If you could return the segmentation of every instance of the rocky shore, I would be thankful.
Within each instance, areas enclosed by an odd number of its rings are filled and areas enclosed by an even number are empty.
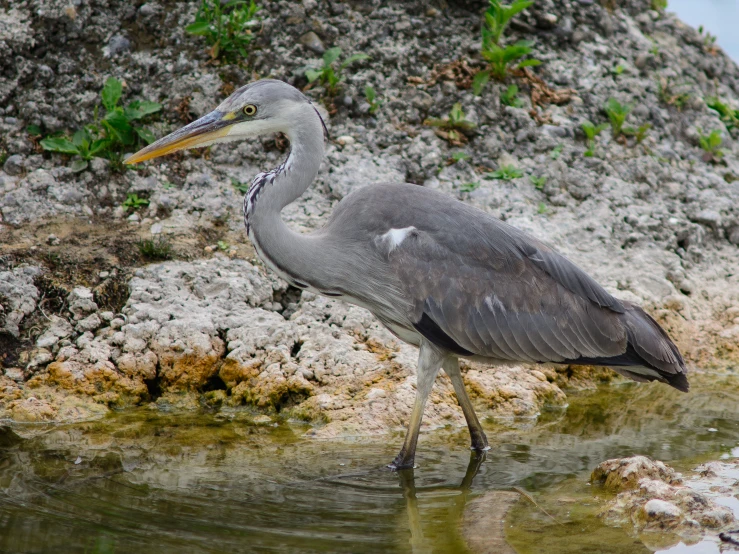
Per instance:
[[[281,78],[299,87],[326,109],[330,137],[327,158],[312,189],[283,214],[297,231],[320,228],[336,202],[360,185],[403,180],[445,191],[547,241],[585,269],[617,297],[641,303],[669,331],[695,371],[729,369],[739,358],[739,151],[732,122],[707,105],[714,99],[739,110],[739,68],[705,37],[647,1],[539,0],[513,22],[508,40],[528,39],[541,65],[488,84],[478,97],[470,88],[472,75],[485,65],[480,56],[480,24],[485,2],[262,1],[247,58],[235,64],[213,61],[203,40],[183,31],[194,19],[197,3],[100,1],[63,3],[23,0],[0,7],[0,417],[24,422],[71,421],[100,417],[112,409],[145,404],[157,410],[211,410],[259,418],[265,414],[313,423],[309,434],[326,437],[388,433],[405,425],[414,395],[415,349],[398,342],[365,310],[289,288],[260,264],[244,233],[240,210],[243,187],[257,171],[278,165],[284,156],[284,141],[248,142],[181,154],[126,171],[98,157],[81,170],[74,156],[45,152],[38,137],[72,132],[95,119],[104,83],[109,76],[122,81],[124,101],[158,101],[163,109],[146,123],[158,137],[207,112],[237,87],[258,77]],[[566,390],[618,379],[608,371],[589,368],[485,367],[466,363],[463,376],[479,412],[485,416],[534,418],[546,407],[567,405]],[[669,490],[670,507],[648,499],[652,485],[637,485],[606,516],[650,526],[660,510],[679,522],[699,520],[682,502],[682,489]],[[320,66],[321,53],[334,46],[371,57],[346,67],[339,94],[329,97],[324,87],[309,85],[305,72]],[[438,378],[423,420],[427,427],[464,424],[449,379]],[[605,104],[612,98],[631,107],[625,125],[644,129],[640,137],[604,130],[589,143],[581,124],[608,122]],[[473,128],[457,142],[423,122],[446,117],[456,103]],[[707,151],[705,140],[715,130],[721,145]],[[375,110],[364,94],[369,84],[380,103]],[[125,205],[133,195],[146,201],[135,207]]]

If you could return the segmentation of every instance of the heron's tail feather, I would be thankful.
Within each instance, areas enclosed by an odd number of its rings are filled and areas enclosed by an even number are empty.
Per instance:
[[[688,371],[682,356],[677,347],[658,323],[638,306],[626,303],[626,310],[623,316],[628,338],[628,347],[627,352],[632,349],[642,367],[622,368],[631,373],[637,374],[651,380],[658,380],[666,383],[681,391],[686,392],[690,389],[687,377]],[[635,375],[627,375],[633,379]]]
[[[690,390],[687,375],[688,370],[677,347],[656,321],[638,306],[627,302],[623,302],[626,311],[620,315],[627,332],[627,347],[625,352],[619,355],[607,357],[580,358],[571,362],[611,367],[615,371],[636,381],[645,382],[658,380],[684,392]]]

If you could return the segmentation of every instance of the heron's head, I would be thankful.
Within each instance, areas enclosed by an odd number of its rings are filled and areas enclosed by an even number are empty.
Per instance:
[[[308,118],[315,118],[316,113],[308,98],[295,88],[279,80],[264,79],[245,86],[234,92],[213,111],[188,125],[160,139],[126,159],[124,163],[131,164],[159,157],[179,150],[195,148],[277,132],[288,133],[301,124],[301,120]]]

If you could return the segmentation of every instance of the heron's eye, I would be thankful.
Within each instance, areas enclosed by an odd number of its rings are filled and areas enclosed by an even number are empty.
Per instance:
[[[248,116],[254,116],[257,112],[257,107],[254,105],[246,105],[243,109],[244,114]]]

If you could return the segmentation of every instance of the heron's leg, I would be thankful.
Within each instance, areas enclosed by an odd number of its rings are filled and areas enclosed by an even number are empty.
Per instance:
[[[399,469],[412,468],[414,464],[415,451],[425,404],[432,388],[434,380],[443,362],[444,355],[424,340],[420,347],[417,377],[417,386],[415,402],[403,447],[393,462],[387,466],[393,469]]]
[[[442,366],[445,372],[451,379],[455,392],[469,428],[472,449],[479,451],[484,451],[489,449],[487,439],[482,427],[477,417],[471,402],[467,394],[459,367],[459,363],[457,359],[453,357],[447,357],[444,361]]]

